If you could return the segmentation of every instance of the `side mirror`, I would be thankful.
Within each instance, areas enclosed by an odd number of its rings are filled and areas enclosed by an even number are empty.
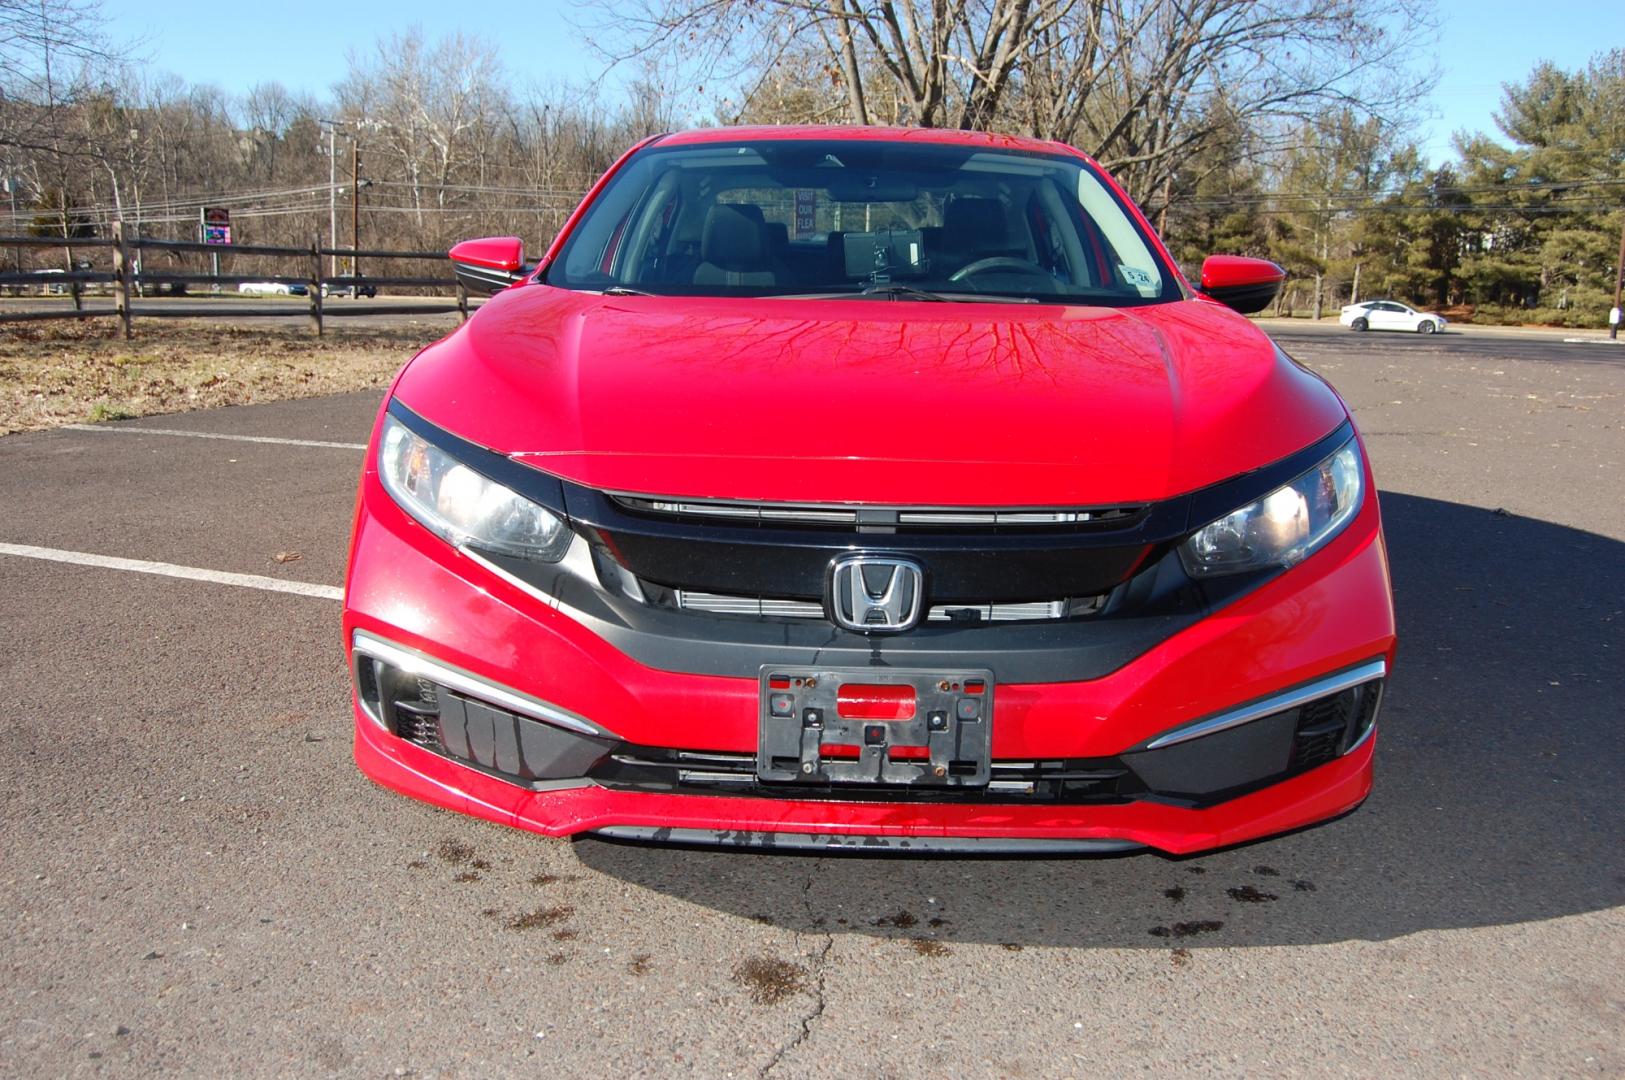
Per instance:
[[[1213,299],[1243,314],[1250,314],[1263,310],[1276,297],[1285,278],[1285,270],[1269,260],[1227,255],[1213,255],[1205,259],[1201,267],[1200,290]]]
[[[494,293],[524,279],[528,271],[524,268],[522,240],[516,237],[490,237],[463,241],[454,246],[449,253],[457,278],[469,291],[484,294]]]

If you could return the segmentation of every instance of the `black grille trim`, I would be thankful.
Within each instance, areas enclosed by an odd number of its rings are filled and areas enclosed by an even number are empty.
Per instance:
[[[773,784],[758,780],[756,754],[673,750],[622,745],[603,758],[588,775],[604,787],[622,790],[826,801],[966,803],[977,804],[1122,804],[1148,793],[1136,776],[1118,759],[1053,759],[1017,763],[993,761],[989,786],[983,788],[848,784]]]
[[[845,530],[885,531],[906,534],[917,531],[993,532],[1072,532],[1130,527],[1150,510],[1146,505],[1098,507],[1008,507],[992,508],[905,506],[889,507],[853,504],[808,504],[672,498],[609,492],[609,497],[620,507],[634,514],[662,519],[748,524],[763,528],[796,528],[809,526]]]

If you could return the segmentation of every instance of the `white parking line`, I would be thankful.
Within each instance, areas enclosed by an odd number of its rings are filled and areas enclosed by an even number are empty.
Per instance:
[[[123,558],[26,545],[0,543],[0,555],[5,555],[186,579],[331,600],[342,600],[343,590],[339,587],[279,579],[265,576],[219,571],[144,560]]]
[[[355,450],[365,450],[367,444],[343,442],[242,435],[175,429],[154,428],[124,425],[64,424],[60,428],[79,431],[175,436],[243,442]]]

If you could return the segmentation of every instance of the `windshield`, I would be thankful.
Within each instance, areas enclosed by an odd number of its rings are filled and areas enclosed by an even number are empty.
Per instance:
[[[650,147],[628,161],[587,209],[543,279],[556,287],[692,296],[871,295],[912,299],[1011,299],[1124,306],[1181,298],[1177,283],[1117,197],[1082,159],[1038,153],[941,144],[843,140],[783,140]]]

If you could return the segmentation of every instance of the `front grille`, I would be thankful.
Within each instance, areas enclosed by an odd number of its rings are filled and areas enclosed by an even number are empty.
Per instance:
[[[1045,621],[1076,617],[1097,612],[1104,603],[1104,596],[1078,600],[1065,600],[976,604],[947,604],[931,606],[926,617],[927,622],[960,623]],[[785,598],[738,596],[675,589],[671,595],[677,608],[711,614],[746,616],[761,618],[825,619],[824,606],[818,602]]]
[[[565,485],[567,509],[572,524],[599,556],[637,580],[642,591],[673,593],[661,606],[696,612],[785,619],[818,619],[832,561],[857,551],[884,554],[918,562],[927,572],[926,622],[1043,622],[1085,613],[1076,599],[1105,596],[1167,553],[1188,527],[1186,508],[1177,502],[1097,507],[1015,507],[983,508],[741,502],[623,494]],[[626,592],[613,582],[605,585],[617,596]]]
[[[689,751],[623,746],[601,761],[589,775],[603,786],[620,789],[700,794],[737,794],[795,799],[1013,803],[1121,803],[1146,794],[1145,786],[1119,759],[1064,759],[992,763],[986,788],[912,788],[900,785],[837,784],[821,785],[768,783],[759,780],[755,754]]]

